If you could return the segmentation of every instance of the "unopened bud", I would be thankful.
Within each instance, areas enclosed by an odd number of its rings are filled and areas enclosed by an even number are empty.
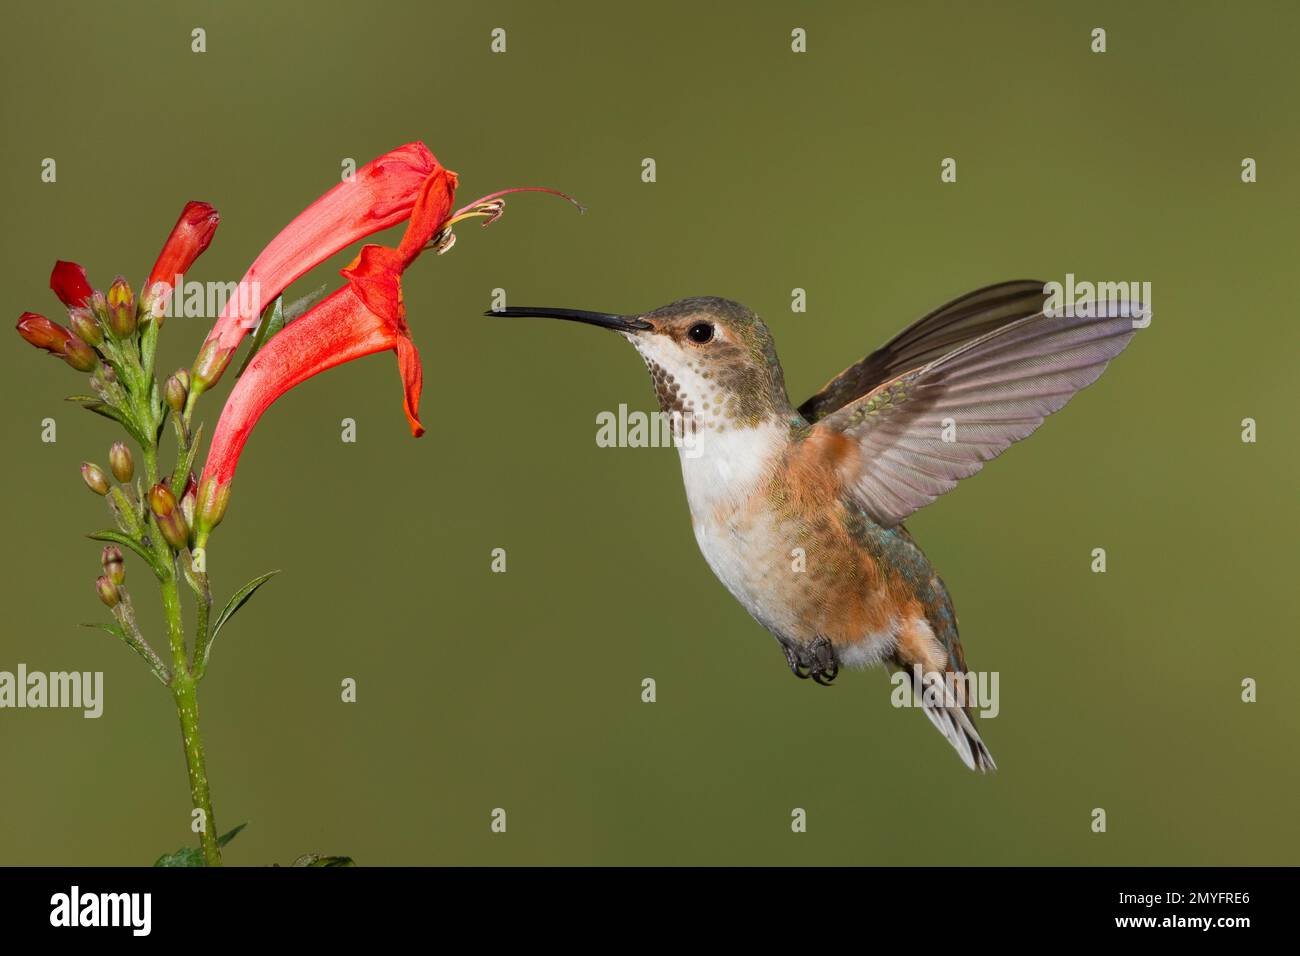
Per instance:
[[[183,410],[189,390],[189,372],[182,368],[173,373],[167,380],[164,387],[164,397],[168,405],[173,411],[178,413]]]
[[[116,606],[120,601],[121,596],[116,584],[106,576],[99,576],[96,581],[96,588],[99,598],[107,607],[112,608]]]
[[[142,320],[153,320],[161,327],[169,310],[171,287],[166,282],[158,281],[148,285],[142,291],[140,305],[140,315]]]
[[[17,331],[30,344],[63,358],[69,365],[80,371],[92,371],[98,363],[98,357],[93,348],[63,327],[38,314],[24,313],[17,324]]]
[[[27,312],[21,316],[16,328],[24,340],[35,347],[43,349],[55,355],[62,355],[66,344],[71,337],[70,333],[60,325],[39,314]]]
[[[161,517],[170,516],[176,505],[175,498],[165,481],[154,484],[151,488],[148,495],[151,511],[157,516]]]
[[[119,482],[124,484],[130,481],[134,473],[133,457],[129,449],[124,443],[119,441],[114,443],[110,449],[109,461],[111,470],[114,476]]]
[[[183,515],[189,527],[194,527],[197,495],[197,481],[192,471],[189,476],[179,503]]]
[[[88,487],[97,494],[103,496],[108,494],[109,488],[107,477],[97,465],[84,461],[81,466],[82,477]]]
[[[204,344],[192,368],[191,377],[191,388],[201,392],[210,387],[218,381],[229,363],[232,351],[221,349],[218,340],[211,340]]]
[[[102,291],[96,290],[93,293],[89,301],[89,306],[102,325],[106,327],[109,326],[109,310],[107,298]]]
[[[166,541],[174,548],[181,549],[188,545],[189,531],[182,513],[173,494],[166,484],[158,483],[151,488],[149,494],[150,508]]]
[[[76,336],[71,336],[64,346],[63,358],[74,369],[81,372],[92,372],[98,363],[98,355],[92,347]]]
[[[203,547],[210,533],[222,520],[228,503],[230,492],[230,483],[218,484],[213,478],[206,478],[199,485],[196,504],[195,530],[196,534],[196,546]]]
[[[137,327],[135,298],[129,284],[124,277],[118,276],[111,285],[107,295],[107,304],[109,312],[109,327],[120,340],[133,336]]]
[[[107,545],[102,551],[102,565],[105,574],[113,584],[118,585],[124,583],[125,573],[124,557],[120,549],[114,545]]]
[[[94,346],[101,344],[103,337],[101,328],[92,311],[87,307],[77,307],[69,310],[69,323],[76,336],[88,344]]]
[[[62,303],[70,308],[83,305],[91,296],[93,291],[88,281],[85,269],[77,263],[60,260],[55,263],[50,278],[50,286]]]

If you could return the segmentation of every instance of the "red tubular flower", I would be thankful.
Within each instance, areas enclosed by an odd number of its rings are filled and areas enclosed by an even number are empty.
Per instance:
[[[219,212],[208,203],[192,201],[187,203],[166,241],[144,287],[142,295],[145,313],[151,312],[158,318],[162,317],[162,305],[175,286],[178,277],[187,271],[194,262],[210,245],[220,220]]]
[[[77,263],[57,260],[50,276],[50,287],[65,306],[72,308],[84,305],[94,293],[88,281],[85,269]]]
[[[388,152],[358,170],[352,180],[339,183],[302,212],[262,251],[243,277],[238,295],[230,298],[206,340],[192,371],[192,393],[195,397],[218,380],[244,335],[257,324],[262,306],[277,298],[292,282],[333,254],[365,237],[408,219],[424,184],[434,174],[445,173],[430,149],[419,141]]]
[[[342,273],[349,282],[278,333],[252,358],[224,406],[211,443],[198,494],[197,546],[201,547],[224,509],[230,483],[246,440],[263,412],[280,396],[306,379],[343,363],[381,351],[395,350],[403,386],[404,408],[414,436],[424,433],[417,414],[422,382],[422,367],[405,319],[400,277],[448,220],[457,176],[439,166],[425,181],[419,193],[406,231],[397,249],[368,244]]]

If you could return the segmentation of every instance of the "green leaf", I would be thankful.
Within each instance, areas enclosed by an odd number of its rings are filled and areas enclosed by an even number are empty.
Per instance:
[[[147,562],[160,581],[165,580],[168,574],[167,570],[159,561],[156,555],[132,537],[110,529],[105,529],[87,535],[90,539],[115,543],[128,547]]]
[[[260,319],[248,352],[238,370],[235,378],[241,377],[253,357],[268,340],[283,328],[285,320],[282,304],[283,296],[279,296],[264,311]]]
[[[131,424],[120,411],[96,398],[88,397],[71,397],[67,400],[81,401],[82,407],[87,410],[117,422],[131,430]]]
[[[326,856],[318,854],[305,854],[294,861],[292,867],[356,867],[352,857],[340,856]]]
[[[278,573],[278,569],[266,573],[254,579],[245,585],[232,596],[215,620],[203,656],[202,667],[206,668],[206,664],[216,637],[222,627],[251,597],[255,592],[273,576]]]
[[[117,637],[144,661],[156,679],[165,686],[170,686],[170,677],[161,661],[152,660],[146,649],[128,635],[123,627],[116,623],[94,622],[96,623],[82,623],[83,627],[101,629]],[[114,614],[119,613],[116,608]]]
[[[283,296],[277,298],[263,314],[255,332],[248,352],[236,373],[236,378],[241,377],[254,356],[268,341],[288,324],[294,321],[324,297],[329,287],[325,283],[316,289],[286,306],[282,302]]]
[[[83,623],[81,626],[88,628],[98,628],[104,630],[129,644],[126,634],[121,626],[115,623],[97,622],[93,623]]]
[[[147,444],[144,437],[133,421],[122,411],[96,397],[80,395],[69,396],[64,400],[78,402],[87,410],[118,423],[141,445]]]
[[[328,284],[322,284],[311,292],[294,301],[284,309],[286,325],[294,321],[307,311],[324,297],[329,288]]]
[[[201,850],[191,847],[187,847],[170,854],[164,854],[154,863],[154,867],[204,867],[205,863]]]
[[[187,847],[170,854],[164,854],[154,863],[154,867],[202,867],[206,865],[201,849],[193,847]],[[218,846],[225,847],[248,824],[241,824],[222,836],[218,836]]]

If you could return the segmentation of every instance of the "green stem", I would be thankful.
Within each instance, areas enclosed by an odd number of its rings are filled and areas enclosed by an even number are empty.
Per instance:
[[[154,370],[159,328],[158,319],[150,319],[145,324],[142,331],[140,345],[142,370],[144,379],[151,384],[154,380]]]
[[[162,584],[162,594],[173,658],[173,677],[171,687],[180,721],[187,766],[192,805],[194,809],[202,811],[203,821],[201,840],[205,863],[210,866],[221,866],[221,852],[218,843],[199,722],[196,682],[187,665],[184,634],[179,596],[174,572]]]
[[[185,426],[188,428],[192,420],[194,408],[200,395],[203,393],[204,389],[197,381],[192,381],[188,392],[182,414],[182,420]]]
[[[183,466],[188,457],[189,441],[188,430],[181,416],[173,414],[172,419],[177,442],[177,451],[176,464],[172,474],[171,484],[178,499],[183,492],[187,475],[182,473]]]
[[[210,591],[196,596],[197,608],[197,624],[194,656],[193,675],[196,683],[202,679],[205,673],[210,642],[209,623],[211,604]]]
[[[158,475],[157,447],[146,443],[142,448],[146,469],[146,475],[150,489],[157,481]],[[149,492],[147,487],[146,489],[146,494]]]

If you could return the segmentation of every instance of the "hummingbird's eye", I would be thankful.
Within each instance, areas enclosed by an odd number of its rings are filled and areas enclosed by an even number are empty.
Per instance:
[[[704,344],[712,340],[714,333],[714,329],[713,325],[707,322],[698,322],[689,327],[687,334],[692,341],[699,344]]]

